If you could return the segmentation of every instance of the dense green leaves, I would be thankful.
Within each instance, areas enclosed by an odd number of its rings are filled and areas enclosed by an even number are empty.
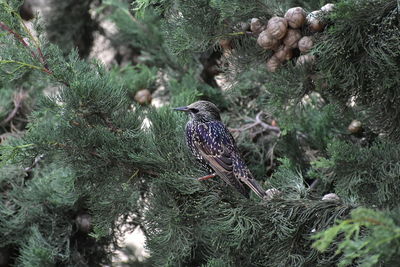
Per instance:
[[[335,190],[344,200],[351,202],[355,202],[371,207],[380,207],[393,208],[398,206],[398,199],[400,192],[397,185],[400,174],[399,155],[400,157],[398,144],[387,142],[379,142],[375,143],[370,147],[361,147],[358,145],[350,144],[343,142],[334,142],[328,148],[329,159],[327,163],[324,159],[320,160],[324,163],[325,168],[320,169],[321,172],[330,173],[324,179],[334,184]]]
[[[400,82],[398,73],[400,69],[399,62],[399,53],[400,38],[398,14],[398,1],[360,1],[354,0],[352,1],[344,1],[337,5],[336,10],[331,16],[333,24],[325,35],[320,38],[315,51],[319,58],[317,64],[323,78],[329,84],[329,92],[343,103],[352,99],[359,108],[366,112],[369,124],[375,131],[388,134],[394,140],[399,140],[398,124],[399,120],[398,114],[399,100],[398,90]]]
[[[35,99],[36,106],[23,135],[7,139],[1,145],[0,193],[0,242],[4,249],[12,250],[17,264],[24,266],[94,266],[110,263],[112,251],[121,235],[138,227],[143,230],[150,253],[148,262],[155,266],[325,266],[359,264],[366,266],[389,264],[398,260],[399,237],[398,200],[399,157],[397,117],[399,34],[395,1],[372,0],[364,1],[353,0],[339,1],[334,12],[326,16],[328,28],[317,36],[317,47],[312,51],[317,57],[316,68],[298,68],[290,61],[274,74],[266,72],[263,61],[272,54],[256,46],[256,37],[244,33],[239,24],[257,16],[266,21],[272,15],[283,15],[287,8],[299,5],[309,11],[319,7],[327,1],[137,1],[133,6],[127,1],[107,1],[95,12],[112,20],[119,30],[113,37],[113,45],[125,45],[140,52],[127,65],[108,68],[95,61],[81,59],[83,50],[69,52],[75,40],[71,39],[61,48],[47,42],[38,28],[38,39],[22,24],[15,10],[21,1],[1,2],[0,20],[4,25],[0,37],[0,97],[0,124],[15,105],[13,88],[31,90],[54,87],[56,94]],[[252,195],[249,200],[243,198],[218,178],[201,182],[196,179],[205,173],[189,154],[184,138],[185,114],[174,112],[171,107],[186,105],[199,99],[211,100],[221,108],[224,121],[231,129],[250,169],[265,188],[279,190],[280,194],[270,201],[261,200]],[[211,87],[199,78],[207,64],[199,64],[199,54],[205,51],[214,56],[218,65],[213,75],[222,71],[219,82],[229,90]],[[167,102],[160,108],[136,105],[132,100],[135,93],[143,88],[165,92]],[[211,52],[219,40],[227,38],[233,41],[234,50]],[[351,135],[345,128],[352,119],[363,120],[363,130]],[[78,219],[83,214],[91,218],[88,229],[82,228]],[[60,23],[67,4],[63,3],[52,23]],[[91,1],[84,1],[76,13],[86,15]],[[341,200],[320,200],[325,193],[336,193]],[[78,23],[65,28],[67,38],[82,25]],[[379,140],[375,137],[384,131],[392,140]],[[58,32],[53,37],[63,44]],[[1,131],[13,129],[8,123]],[[311,248],[314,232],[317,240]],[[81,22],[92,20],[85,16]]]
[[[360,266],[369,267],[376,266],[382,258],[392,258],[392,260],[387,262],[388,266],[394,263],[399,257],[398,252],[398,248],[400,240],[400,228],[391,217],[398,219],[398,213],[390,214],[386,214],[382,212],[364,208],[359,208],[352,211],[350,218],[342,221],[338,221],[336,225],[320,233],[316,234],[313,238],[318,240],[312,246],[321,251],[325,251],[333,241],[340,234],[344,234],[344,239],[339,245],[335,254],[344,254],[337,266],[350,266],[355,263]],[[367,232],[368,236],[364,236],[363,232]]]

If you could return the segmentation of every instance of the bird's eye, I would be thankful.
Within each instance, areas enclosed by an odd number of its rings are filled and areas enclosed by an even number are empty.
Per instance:
[[[194,113],[198,113],[200,111],[198,109],[194,108],[190,108],[190,112]]]

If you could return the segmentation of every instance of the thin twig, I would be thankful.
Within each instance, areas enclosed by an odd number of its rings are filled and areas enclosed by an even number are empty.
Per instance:
[[[313,191],[317,186],[320,182],[320,179],[316,179],[310,184],[312,185],[310,185],[308,190],[311,191]]]
[[[267,131],[271,131],[277,133],[278,136],[280,133],[280,128],[276,126],[272,126],[266,123],[261,120],[261,115],[265,113],[263,112],[262,111],[257,114],[255,119],[249,118],[253,122],[243,127],[239,128],[231,128],[230,130],[234,132],[240,132],[245,131],[249,129],[253,128],[257,126],[261,126],[263,128],[261,132]]]
[[[33,68],[38,69],[45,72],[49,74],[52,74],[52,72],[48,67],[46,60],[41,50],[38,42],[23,22],[21,18],[20,19],[21,23],[23,27],[27,33],[36,45],[37,50],[39,54],[39,56],[33,51],[31,49],[28,43],[23,39],[21,35],[16,32],[12,29],[7,26],[7,25],[0,21],[0,27],[14,36],[22,45],[28,49],[34,59],[38,60],[43,66],[43,68],[38,67],[27,63],[15,61],[14,62],[10,61],[6,62],[7,61],[2,61],[2,63],[15,63]]]
[[[36,54],[31,50],[29,49],[33,56],[39,60],[48,71],[48,69],[47,64],[44,56],[41,50],[39,40],[35,38],[35,37],[28,28],[24,22],[24,21],[21,16],[20,13],[12,9],[8,4],[4,3],[3,3],[15,17],[17,17],[24,30],[29,36],[30,38],[34,43],[36,47],[40,57],[39,59]],[[4,24],[3,24],[4,27],[2,27],[11,33],[20,37],[18,38],[21,43],[22,40],[22,44],[28,48],[29,48],[29,46],[23,39],[20,35],[16,33],[6,25]]]
[[[24,171],[27,172],[31,172],[40,161],[44,158],[44,154],[40,154],[39,156],[35,157],[34,161],[31,165],[31,166],[25,168]]]
[[[36,55],[30,48],[28,44],[22,37],[22,36],[17,33],[10,28],[2,22],[0,20],[0,26],[3,30],[7,31],[11,34],[24,46],[28,49],[34,58],[38,59]]]
[[[29,36],[32,41],[33,41],[35,45],[37,50],[40,57],[38,58],[41,63],[47,71],[51,72],[48,68],[48,66],[45,58],[40,47],[40,45],[39,40],[35,38],[31,32],[25,24],[18,12],[13,12],[19,19],[19,20],[25,31]]]
[[[201,177],[197,178],[198,182],[199,181],[207,180],[213,178],[217,176],[216,173],[214,173]]]
[[[238,32],[233,32],[222,35],[223,36],[232,36],[247,35],[255,35],[254,32],[248,31],[240,31]]]
[[[256,122],[266,130],[273,131],[279,134],[280,132],[280,128],[276,126],[272,126],[265,123],[261,120],[261,116],[263,113],[262,111],[260,112],[256,115]]]
[[[254,127],[258,125],[258,123],[256,122],[249,124],[248,125],[241,128],[235,129],[230,129],[233,131],[245,131]]]
[[[22,104],[22,101],[26,98],[26,94],[21,92],[18,92],[18,93],[14,95],[13,104],[14,102],[14,108],[7,117],[7,118],[3,120],[0,124],[0,126],[4,126],[5,125],[13,119],[16,115]]]
[[[28,67],[33,69],[37,69],[41,71],[45,72],[49,74],[51,74],[53,73],[49,70],[43,67],[41,67],[27,63],[19,61],[13,60],[0,60],[0,63],[6,64],[8,63],[12,63],[17,64],[21,66]],[[13,71],[14,73],[17,69]]]

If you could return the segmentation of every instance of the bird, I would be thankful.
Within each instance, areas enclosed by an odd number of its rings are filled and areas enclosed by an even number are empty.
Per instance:
[[[201,100],[193,103],[187,106],[173,108],[174,110],[188,113],[190,118],[185,127],[186,143],[191,153],[210,174],[206,176],[199,178],[199,181],[218,176],[229,185],[233,187],[245,197],[249,199],[249,187],[259,198],[264,198],[267,194],[254,178],[241,156],[237,146],[233,137],[221,120],[219,108],[216,105],[208,101]]]

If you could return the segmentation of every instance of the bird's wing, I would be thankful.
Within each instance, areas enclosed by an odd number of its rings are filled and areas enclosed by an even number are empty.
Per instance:
[[[233,159],[233,171],[238,179],[244,183],[257,195],[261,198],[264,198],[266,195],[265,191],[254,178],[250,171],[247,167],[244,162],[238,154],[237,153]]]
[[[194,143],[199,153],[205,161],[207,161],[211,167],[216,173],[219,176],[227,183],[234,187],[242,194],[246,197],[248,197],[249,193],[247,189],[235,176],[233,172],[234,164],[233,165],[232,153],[235,153],[234,148],[233,138],[231,138],[230,134],[221,122],[214,121],[212,122],[202,124],[197,127],[196,138],[194,139]]]
[[[212,168],[224,181],[233,186],[246,197],[250,196],[248,190],[244,185],[245,184],[261,198],[265,197],[265,191],[254,178],[237,150],[234,139],[230,133],[222,123],[218,121],[215,121],[203,124],[198,127],[198,142],[194,142],[196,147],[203,159],[207,161]]]

